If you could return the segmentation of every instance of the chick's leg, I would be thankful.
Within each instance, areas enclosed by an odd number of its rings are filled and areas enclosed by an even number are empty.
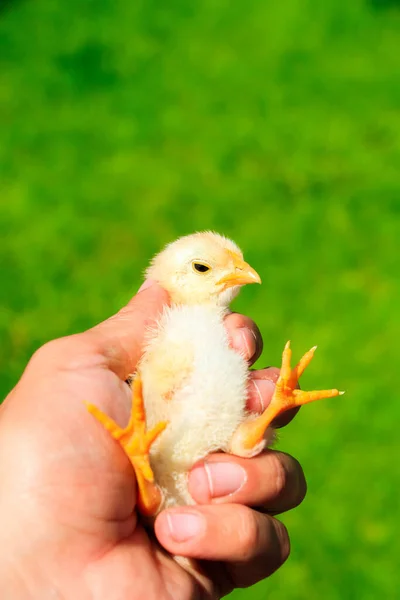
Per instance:
[[[166,426],[167,422],[159,422],[151,431],[146,431],[145,414],[142,392],[142,383],[138,374],[132,384],[132,406],[130,419],[128,425],[124,428],[120,427],[109,417],[92,404],[87,404],[88,410],[110,433],[115,440],[119,442],[129,459],[134,469],[138,485],[138,508],[143,515],[155,515],[162,501],[160,490],[154,481],[154,475],[150,465],[149,454],[151,446]]]
[[[280,414],[292,408],[320,399],[334,397],[343,393],[336,389],[316,391],[305,391],[297,389],[298,379],[312,360],[316,347],[308,351],[301,359],[295,368],[291,369],[291,355],[290,342],[287,342],[283,352],[281,370],[271,402],[262,414],[253,420],[246,421],[239,426],[234,435],[231,444],[231,452],[236,455],[248,457],[258,454],[265,446],[264,435],[271,422]]]

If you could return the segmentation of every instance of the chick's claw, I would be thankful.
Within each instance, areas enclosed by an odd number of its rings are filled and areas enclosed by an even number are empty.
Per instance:
[[[317,347],[315,346],[305,353],[296,366],[291,370],[291,355],[290,342],[287,342],[283,351],[281,372],[277,382],[275,391],[270,404],[273,408],[272,412],[277,413],[272,417],[274,418],[286,410],[297,407],[310,402],[321,399],[334,397],[341,394],[337,389],[310,391],[305,391],[298,389],[298,380],[311,361]]]
[[[139,509],[142,513],[149,516],[156,513],[162,501],[160,490],[154,482],[154,475],[150,464],[149,453],[152,445],[167,425],[167,422],[160,422],[150,430],[146,432],[145,411],[143,401],[141,380],[137,374],[132,387],[132,407],[130,419],[128,425],[124,428],[119,427],[113,420],[92,404],[87,404],[88,411],[95,417],[121,446],[129,459],[134,469],[137,480],[139,493],[138,502]]]
[[[288,410],[316,400],[334,397],[344,393],[336,389],[313,391],[305,391],[298,389],[298,379],[312,360],[316,347],[310,349],[292,370],[291,365],[291,355],[290,342],[287,342],[283,351],[281,371],[270,404],[260,416],[252,420],[247,421],[240,425],[233,437],[231,445],[231,452],[240,456],[252,456],[259,453],[265,445],[264,436],[267,429],[278,415]]]

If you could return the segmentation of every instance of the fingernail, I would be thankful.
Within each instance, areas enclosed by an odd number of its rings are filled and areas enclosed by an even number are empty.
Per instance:
[[[218,463],[207,462],[203,465],[207,476],[210,496],[212,498],[216,498],[230,495],[240,490],[247,481],[247,473],[240,465],[228,462]]]
[[[246,360],[250,359],[254,356],[256,349],[256,341],[255,337],[250,329],[246,328],[239,328],[231,332],[231,346],[242,354]]]
[[[146,279],[140,287],[137,293],[139,293],[149,288],[153,285],[154,285],[155,281],[151,279]]]
[[[205,522],[203,516],[197,513],[181,512],[182,513],[169,511],[166,516],[171,538],[177,542],[183,542],[200,535],[205,528]]]
[[[266,407],[269,403],[275,390],[275,384],[271,380],[265,379],[251,379],[250,382],[248,402],[247,403],[249,411],[260,413],[264,411]]]

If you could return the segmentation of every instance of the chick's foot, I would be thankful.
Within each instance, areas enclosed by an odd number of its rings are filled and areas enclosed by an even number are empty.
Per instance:
[[[160,422],[149,431],[146,431],[146,425],[145,412],[142,393],[142,385],[140,377],[136,375],[132,388],[132,406],[130,419],[128,425],[124,428],[119,427],[113,420],[92,404],[87,404],[88,410],[110,433],[113,438],[120,444],[130,461],[134,469],[138,485],[138,508],[142,514],[150,516],[156,514],[162,502],[161,492],[154,481],[154,475],[150,464],[149,453],[152,445],[166,426],[168,422]]]
[[[231,453],[241,456],[250,457],[259,453],[265,446],[264,436],[267,429],[275,418],[280,414],[288,410],[316,400],[333,397],[344,394],[336,389],[313,391],[305,391],[298,389],[298,379],[312,360],[316,347],[310,349],[292,370],[291,365],[291,355],[290,342],[287,342],[283,352],[281,370],[271,402],[262,414],[255,419],[246,421],[239,426],[234,435],[231,444]]]

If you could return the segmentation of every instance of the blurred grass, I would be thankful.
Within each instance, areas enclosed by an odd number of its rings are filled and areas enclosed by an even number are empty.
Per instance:
[[[399,514],[398,424],[400,408],[398,389],[399,289],[400,135],[399,36],[399,1],[288,0],[284,3],[258,0],[230,4],[222,0],[156,2],[21,0],[0,3],[0,257],[1,263],[0,362],[2,395],[14,385],[31,353],[46,340],[86,328],[114,312],[136,289],[149,257],[166,242],[190,231],[212,228],[235,238],[264,279],[263,288],[244,290],[236,306],[257,320],[265,337],[264,364],[279,364],[282,345],[290,337],[296,357],[316,342],[319,351],[303,383],[304,387],[337,386],[348,391],[345,397],[308,407],[282,435],[280,446],[300,458],[308,477],[309,493],[305,504],[284,518],[291,531],[293,550],[286,567],[250,591],[237,591],[232,598],[303,600],[392,599],[398,598]]]

